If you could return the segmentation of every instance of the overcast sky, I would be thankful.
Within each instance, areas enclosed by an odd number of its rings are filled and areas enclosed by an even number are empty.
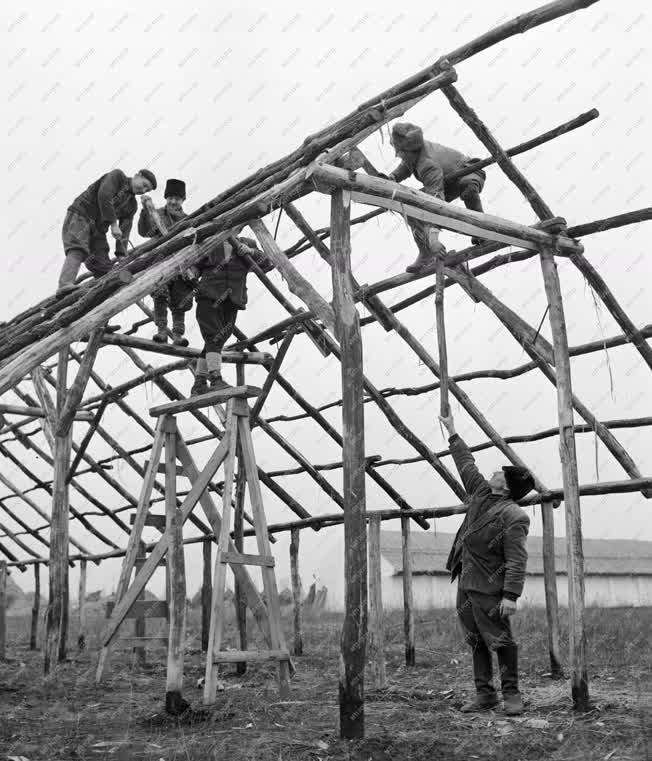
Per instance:
[[[77,194],[110,168],[121,167],[128,175],[146,166],[159,177],[158,204],[166,177],[186,179],[189,212],[259,167],[293,150],[310,134],[459,45],[535,5],[537,0],[469,1],[445,4],[334,1],[314,11],[299,2],[134,4],[121,0],[108,4],[7,2],[6,204],[3,208],[6,268],[1,291],[0,320],[7,319],[53,292],[63,257],[59,230],[67,207]],[[643,0],[603,2],[502,43],[457,66],[458,88],[505,147],[513,146],[595,107],[601,112],[597,121],[515,160],[555,212],[574,225],[649,205],[650,11]],[[649,369],[630,345],[572,359],[574,391],[601,420],[650,416],[652,395]],[[649,223],[585,238],[586,254],[638,327],[651,323],[649,284],[652,273]],[[529,359],[488,310],[452,287],[445,292],[450,372],[513,367]],[[537,372],[509,380],[475,380],[461,386],[502,434],[530,433],[557,425],[555,388]],[[357,280],[370,284],[404,269],[417,253],[402,220],[386,215],[354,230],[352,262]],[[378,388],[419,386],[435,379],[398,336],[374,325],[364,329],[364,358],[366,375]],[[652,539],[649,502],[635,493],[582,499],[582,519],[586,536]],[[571,346],[622,332],[569,262],[559,262]],[[536,258],[483,275],[484,284],[535,327],[544,315],[545,299],[539,263]],[[333,401],[341,396],[339,366],[331,359],[324,360],[308,340],[297,338],[283,372],[314,405]],[[438,92],[407,114],[407,119],[423,125],[427,137],[483,158],[487,153]],[[456,504],[456,498],[429,466],[383,467],[382,474],[416,507]],[[434,451],[447,447],[436,420],[440,400],[436,392],[421,397],[391,397],[391,404]],[[499,169],[490,168],[483,198],[488,212],[530,225],[535,214]],[[313,462],[340,460],[338,447],[311,421],[277,422],[277,429]],[[623,479],[627,475],[592,434],[578,435],[580,482]],[[366,408],[366,453],[408,458],[416,453],[369,404]],[[241,329],[251,334],[287,315],[251,276],[249,309],[238,318]],[[514,448],[547,485],[561,485],[557,438]],[[313,514],[339,510],[310,477],[288,476],[278,481]],[[398,315],[436,358],[434,303],[432,297]],[[652,474],[652,429],[613,431],[644,475]],[[112,385],[138,374],[118,349],[103,349],[97,367]],[[267,470],[294,466],[294,461],[257,429],[254,437],[259,463]],[[330,275],[321,259],[310,251],[294,261],[302,272],[330,300]],[[127,448],[147,443],[147,436],[118,410],[105,423]],[[385,133],[372,136],[363,147],[377,167],[390,169],[395,161]],[[316,194],[299,204],[313,226],[328,224],[328,198]],[[277,388],[266,403],[265,415],[297,414],[297,406]],[[90,570],[89,587],[112,588],[118,569],[108,564]],[[94,477],[79,477],[112,508],[125,503],[112,489]],[[484,435],[454,402],[459,429],[470,444],[486,440]],[[305,576],[326,534],[302,533]],[[162,395],[148,386],[127,398],[142,413]],[[293,518],[289,510],[265,491],[269,523]],[[434,281],[430,277],[381,297],[390,305]],[[111,473],[137,495],[140,478],[123,464]],[[387,496],[368,480],[368,508],[394,507]],[[496,449],[478,454],[478,464],[487,472],[505,462]],[[288,219],[282,217],[277,237],[288,246],[299,237]],[[287,541],[284,535],[277,544],[281,577],[287,576]],[[445,232],[441,238],[450,249],[463,248],[469,239]],[[199,552],[188,552],[192,588],[198,581]],[[92,550],[103,546],[72,522],[72,530]],[[122,544],[125,538],[102,517],[97,526]],[[125,329],[141,316],[134,307],[117,320]],[[32,484],[9,466],[6,471],[22,489]],[[97,460],[112,453],[98,440],[91,451]],[[33,526],[42,521],[24,505],[19,514]],[[49,477],[51,470],[28,454],[36,473]],[[325,478],[341,489],[341,471],[326,471]],[[439,531],[454,531],[459,521],[438,520]],[[341,425],[338,408],[325,413],[337,428]],[[191,381],[187,373],[173,379],[186,391]],[[564,533],[562,508],[556,514],[556,531]],[[72,491],[72,505],[86,509],[83,498]],[[5,513],[1,518],[11,530],[21,530]],[[200,346],[198,329],[191,327],[192,346]],[[533,513],[532,533],[541,532],[539,517]],[[42,492],[32,497],[49,510]],[[263,382],[255,369],[250,382]],[[551,338],[547,320],[541,332]],[[279,275],[271,278],[286,291]]]

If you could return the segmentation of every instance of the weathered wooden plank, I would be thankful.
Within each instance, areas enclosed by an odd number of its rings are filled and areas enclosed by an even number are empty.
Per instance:
[[[218,556],[218,561],[226,564],[233,563],[237,563],[245,565],[251,565],[274,568],[275,564],[275,560],[273,556],[262,556],[237,552],[220,552]]]
[[[227,389],[215,390],[199,396],[195,396],[175,402],[168,403],[150,408],[149,412],[151,416],[172,415],[182,412],[197,410],[225,402],[232,398],[243,398],[243,399],[255,397],[260,394],[260,389],[254,386],[244,385],[246,386],[230,387]]]
[[[201,647],[203,652],[207,652],[208,648],[209,629],[210,625],[211,609],[210,605],[212,596],[212,578],[211,574],[212,570],[212,539],[205,539],[202,543],[202,576],[201,599]]]

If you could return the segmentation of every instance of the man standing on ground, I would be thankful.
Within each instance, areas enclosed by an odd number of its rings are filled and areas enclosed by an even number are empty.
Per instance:
[[[73,201],[67,211],[62,230],[63,245],[66,258],[60,275],[57,294],[64,293],[73,288],[82,262],[96,278],[108,273],[112,266],[109,256],[109,247],[106,236],[109,229],[116,242],[115,255],[122,258],[127,252],[126,248],[137,207],[135,196],[154,190],[157,185],[155,176],[150,170],[142,169],[132,177],[127,177],[121,169],[114,169],[98,179]]]
[[[184,273],[172,279],[158,289],[152,294],[154,305],[154,320],[157,331],[152,340],[161,343],[166,343],[168,339],[167,328],[168,305],[172,316],[172,341],[175,345],[188,346],[188,340],[184,338],[185,328],[185,313],[191,309],[193,301],[193,270],[189,269]],[[156,210],[149,196],[143,195],[141,212],[138,221],[138,233],[143,237],[153,238],[164,234],[180,220],[187,216],[182,207],[186,197],[186,186],[184,181],[177,179],[167,179],[164,195],[166,205]]]
[[[491,709],[499,703],[493,684],[492,650],[497,652],[505,714],[518,716],[523,710],[523,702],[518,687],[518,648],[512,636],[510,616],[516,612],[517,601],[523,590],[527,560],[526,541],[529,529],[529,517],[515,502],[527,494],[534,486],[534,479],[524,467],[506,466],[495,472],[488,481],[481,475],[467,446],[455,431],[453,416],[439,418],[448,430],[450,450],[464,486],[470,497],[468,510],[451,549],[446,568],[452,573],[452,580],[459,577],[456,608],[465,637],[472,650],[476,698],[460,708],[465,712]]]

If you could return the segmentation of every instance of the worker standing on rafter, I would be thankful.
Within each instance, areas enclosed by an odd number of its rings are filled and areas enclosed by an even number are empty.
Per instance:
[[[479,212],[483,211],[480,195],[487,175],[482,169],[473,170],[473,162],[478,160],[469,158],[457,150],[424,139],[422,130],[419,126],[408,123],[395,123],[391,133],[391,143],[402,162],[388,175],[389,179],[400,182],[413,175],[423,184],[422,192],[449,202],[459,197],[469,209]],[[446,249],[439,240],[439,226],[410,217],[409,223],[419,250],[418,256],[414,263],[407,267],[407,272],[416,272],[425,267],[433,264],[436,256],[445,254]],[[469,173],[451,182],[446,182],[446,176],[468,166]],[[479,239],[473,238],[472,243],[477,244],[481,243]]]
[[[188,340],[184,338],[185,328],[185,313],[192,308],[194,281],[196,277],[196,271],[190,268],[158,289],[152,294],[154,306],[154,320],[157,331],[153,337],[154,342],[167,343],[168,306],[172,316],[172,341],[175,345],[188,346]],[[186,186],[184,181],[177,179],[167,179],[164,195],[166,205],[156,210],[149,196],[145,195],[141,198],[142,207],[138,222],[138,233],[143,237],[153,238],[161,235],[187,216],[182,207],[186,197]]]
[[[493,684],[492,650],[497,652],[505,714],[518,716],[523,710],[523,702],[518,687],[518,647],[513,638],[509,617],[516,612],[518,599],[524,587],[527,558],[526,541],[529,529],[529,517],[515,502],[525,496],[534,486],[533,476],[523,467],[505,466],[488,480],[481,475],[466,444],[455,431],[452,415],[439,418],[448,430],[450,450],[464,486],[470,497],[468,510],[451,549],[446,566],[454,579],[459,577],[456,607],[465,637],[472,650],[476,698],[461,707],[463,713],[491,709],[499,703]]]
[[[62,234],[63,245],[66,258],[60,275],[57,294],[65,293],[73,287],[82,262],[95,277],[100,277],[110,271],[112,264],[109,258],[109,247],[106,236],[109,229],[116,242],[115,253],[118,258],[125,256],[134,216],[138,208],[135,196],[154,190],[157,185],[155,174],[148,169],[142,169],[132,177],[128,177],[119,169],[114,169],[98,179],[73,201],[69,207],[63,223]]]
[[[229,384],[224,381],[221,374],[221,351],[234,329],[238,311],[246,308],[247,300],[246,280],[252,260],[265,267],[267,263],[264,254],[258,249],[255,241],[249,238],[232,236],[210,254],[202,259],[197,266],[200,273],[200,278],[197,294],[197,319],[204,342],[204,347],[197,364],[195,380],[191,390],[191,396],[204,394],[211,390],[227,389]]]

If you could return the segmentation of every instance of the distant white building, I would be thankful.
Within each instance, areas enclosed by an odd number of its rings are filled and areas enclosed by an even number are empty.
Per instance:
[[[652,606],[652,541],[584,539],[583,545],[585,565],[585,599],[587,607]],[[451,584],[449,574],[445,568],[447,557],[455,534],[427,532],[413,529],[411,535],[414,603],[420,609],[455,606],[456,584]],[[381,531],[381,565],[383,605],[385,609],[398,609],[403,607],[401,532],[397,531]],[[344,556],[343,537],[338,537],[335,543],[330,543],[318,561],[316,575],[319,584],[328,587],[326,609],[342,611],[344,606]],[[528,540],[528,561],[526,583],[519,604],[524,606],[544,607],[545,603],[543,576],[542,537],[529,535]],[[568,589],[566,547],[565,538],[555,539],[555,557],[559,606],[568,606]]]

